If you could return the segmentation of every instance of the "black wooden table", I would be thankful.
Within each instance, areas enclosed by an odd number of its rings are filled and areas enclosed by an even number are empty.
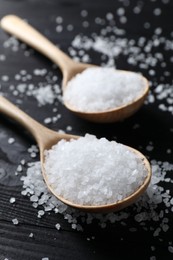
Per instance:
[[[173,241],[172,237],[173,225],[173,203],[171,199],[173,195],[172,161],[173,143],[173,114],[172,110],[173,94],[172,69],[173,61],[173,31],[172,22],[173,4],[172,0],[147,1],[128,0],[110,1],[102,0],[88,1],[78,0],[26,0],[20,1],[0,0],[0,18],[8,14],[15,14],[26,20],[40,31],[67,53],[75,58],[105,66],[113,66],[119,69],[141,72],[150,82],[150,91],[149,96],[144,105],[134,116],[121,122],[110,124],[96,124],[87,122],[75,116],[64,107],[58,98],[51,104],[46,100],[43,105],[37,100],[38,94],[34,94],[34,90],[50,86],[54,90],[61,85],[62,76],[60,70],[46,58],[1,30],[0,31],[0,91],[3,95],[40,122],[55,130],[62,130],[68,133],[80,135],[88,133],[120,142],[138,149],[148,157],[154,167],[154,171],[159,168],[158,179],[162,179],[156,186],[161,188],[159,194],[160,203],[144,199],[148,206],[144,207],[141,201],[114,215],[114,220],[99,225],[100,221],[94,219],[90,225],[86,216],[79,217],[78,222],[82,227],[84,231],[78,231],[65,219],[63,214],[57,214],[51,210],[45,213],[43,217],[38,217],[38,212],[43,207],[34,208],[28,196],[24,196],[20,193],[24,190],[21,176],[25,176],[30,162],[35,162],[39,160],[39,154],[34,152],[32,146],[36,144],[30,134],[17,124],[0,114],[0,260],[41,259],[83,259],[148,259],[152,260],[165,259],[173,259]],[[61,227],[59,231],[55,226],[58,222]]]

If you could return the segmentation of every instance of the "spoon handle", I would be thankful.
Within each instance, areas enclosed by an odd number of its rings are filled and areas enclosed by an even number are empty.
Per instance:
[[[46,136],[47,131],[49,131],[49,129],[45,127],[41,124],[32,118],[31,117],[9,101],[7,99],[0,95],[0,113],[4,114],[18,122],[23,126],[30,131],[35,138],[38,144],[40,145]]]
[[[1,26],[4,30],[18,38],[20,40],[24,42],[41,53],[47,57],[60,67],[63,73],[74,63],[72,59],[67,55],[63,52],[56,46],[44,36],[30,25],[20,18],[14,15],[6,15],[8,16],[4,16],[1,20]]]

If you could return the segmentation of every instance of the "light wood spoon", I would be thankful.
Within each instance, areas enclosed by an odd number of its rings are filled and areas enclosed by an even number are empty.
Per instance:
[[[53,188],[49,184],[44,168],[44,151],[50,149],[51,147],[62,139],[69,141],[71,139],[76,139],[80,137],[78,136],[66,134],[61,134],[47,128],[36,121],[13,104],[2,96],[0,96],[0,113],[2,113],[17,121],[27,129],[28,129],[35,138],[38,144],[40,152],[40,158],[43,176],[46,184],[51,192],[60,200],[64,203],[75,208],[85,211],[94,212],[102,212],[117,211],[122,209],[126,207],[136,201],[139,196],[141,196],[146,189],[150,181],[151,177],[151,168],[149,163],[147,159],[138,151],[132,148],[127,146],[127,148],[133,152],[141,159],[141,163],[144,164],[148,174],[143,184],[132,194],[121,201],[112,204],[95,206],[89,205],[82,205],[76,204],[57,195]]]
[[[80,73],[87,68],[94,66],[94,65],[84,63],[80,63],[73,60],[63,52],[56,46],[45,37],[24,21],[20,18],[14,15],[8,15],[3,17],[1,21],[1,27],[6,31],[32,47],[43,54],[60,67],[63,75],[62,87],[63,93],[69,80],[71,80],[76,74]],[[106,123],[120,121],[132,115],[142,106],[147,95],[149,90],[149,85],[147,79],[142,76],[141,77],[144,82],[145,86],[143,93],[136,99],[132,102],[122,106],[111,109],[101,112],[85,112],[79,111],[74,107],[73,107],[67,102],[64,104],[67,108],[80,117],[93,122]],[[121,72],[131,73],[127,71],[123,71]]]

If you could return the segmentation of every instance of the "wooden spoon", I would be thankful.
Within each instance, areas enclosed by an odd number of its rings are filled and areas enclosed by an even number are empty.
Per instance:
[[[132,194],[121,201],[112,204],[95,206],[89,205],[82,205],[76,204],[57,195],[53,188],[49,184],[44,168],[44,151],[50,149],[51,147],[62,139],[69,141],[71,139],[76,139],[80,137],[78,136],[66,134],[61,134],[47,128],[36,121],[13,104],[2,96],[0,96],[0,112],[8,116],[17,121],[32,133],[36,140],[38,144],[40,152],[40,158],[43,176],[47,186],[52,193],[60,200],[64,203],[75,208],[86,211],[93,212],[102,212],[117,211],[126,207],[136,201],[139,196],[145,191],[150,181],[151,175],[151,168],[149,163],[147,159],[138,151],[130,147],[126,147],[133,152],[140,158],[141,158],[141,162],[145,167],[148,173],[148,174],[143,184]]]
[[[8,15],[3,17],[1,21],[1,26],[4,30],[18,38],[32,47],[43,54],[51,60],[60,67],[63,75],[62,87],[63,93],[69,80],[71,80],[76,74],[80,73],[87,68],[94,66],[90,64],[80,63],[73,60],[68,56],[64,53],[45,37],[28,24],[18,17],[14,15]],[[74,113],[82,118],[89,120],[89,121],[103,123],[114,122],[122,120],[130,116],[136,112],[142,105],[148,93],[149,89],[149,85],[147,80],[142,75],[141,77],[144,82],[145,86],[144,90],[140,96],[132,102],[129,103],[120,107],[118,107],[101,112],[85,112],[79,111],[66,102],[64,105],[70,110]],[[131,73],[127,71],[123,71],[121,72]]]

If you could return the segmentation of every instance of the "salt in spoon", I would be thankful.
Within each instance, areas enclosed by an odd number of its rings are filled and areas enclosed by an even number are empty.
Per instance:
[[[35,29],[20,18],[14,15],[8,15],[3,17],[1,21],[1,26],[4,30],[13,35],[30,46],[43,54],[60,67],[63,75],[62,87],[63,93],[68,82],[77,74],[82,72],[86,69],[95,66],[95,65],[77,62],[73,60],[45,37],[41,34]],[[140,96],[133,101],[122,106],[99,112],[85,112],[77,110],[76,108],[65,101],[64,104],[68,109],[77,115],[82,118],[93,122],[102,123],[108,123],[113,122],[120,121],[134,114],[142,105],[147,95],[149,90],[149,86],[148,82],[145,77],[141,76],[141,78],[144,83],[145,87]],[[117,70],[127,74],[132,72],[129,71],[125,71]]]
[[[59,133],[55,131],[49,129],[38,122],[25,113],[12,103],[2,96],[0,96],[0,113],[4,114],[8,116],[18,122],[22,125],[29,130],[36,140],[39,147],[40,153],[40,157],[42,172],[45,182],[50,191],[60,200],[64,203],[70,206],[80,210],[91,212],[104,212],[117,211],[122,209],[126,207],[136,201],[138,197],[142,195],[146,189],[150,181],[151,177],[151,168],[149,163],[145,156],[138,151],[133,148],[127,146],[127,148],[137,155],[141,160],[141,162],[145,167],[147,171],[147,175],[142,185],[133,193],[129,196],[122,200],[112,204],[93,206],[95,205],[82,205],[76,204],[57,195],[53,188],[49,184],[44,168],[44,157],[45,159],[44,151],[51,149],[51,147],[62,139],[69,141],[71,139],[76,139],[80,137],[78,136],[72,135]]]

